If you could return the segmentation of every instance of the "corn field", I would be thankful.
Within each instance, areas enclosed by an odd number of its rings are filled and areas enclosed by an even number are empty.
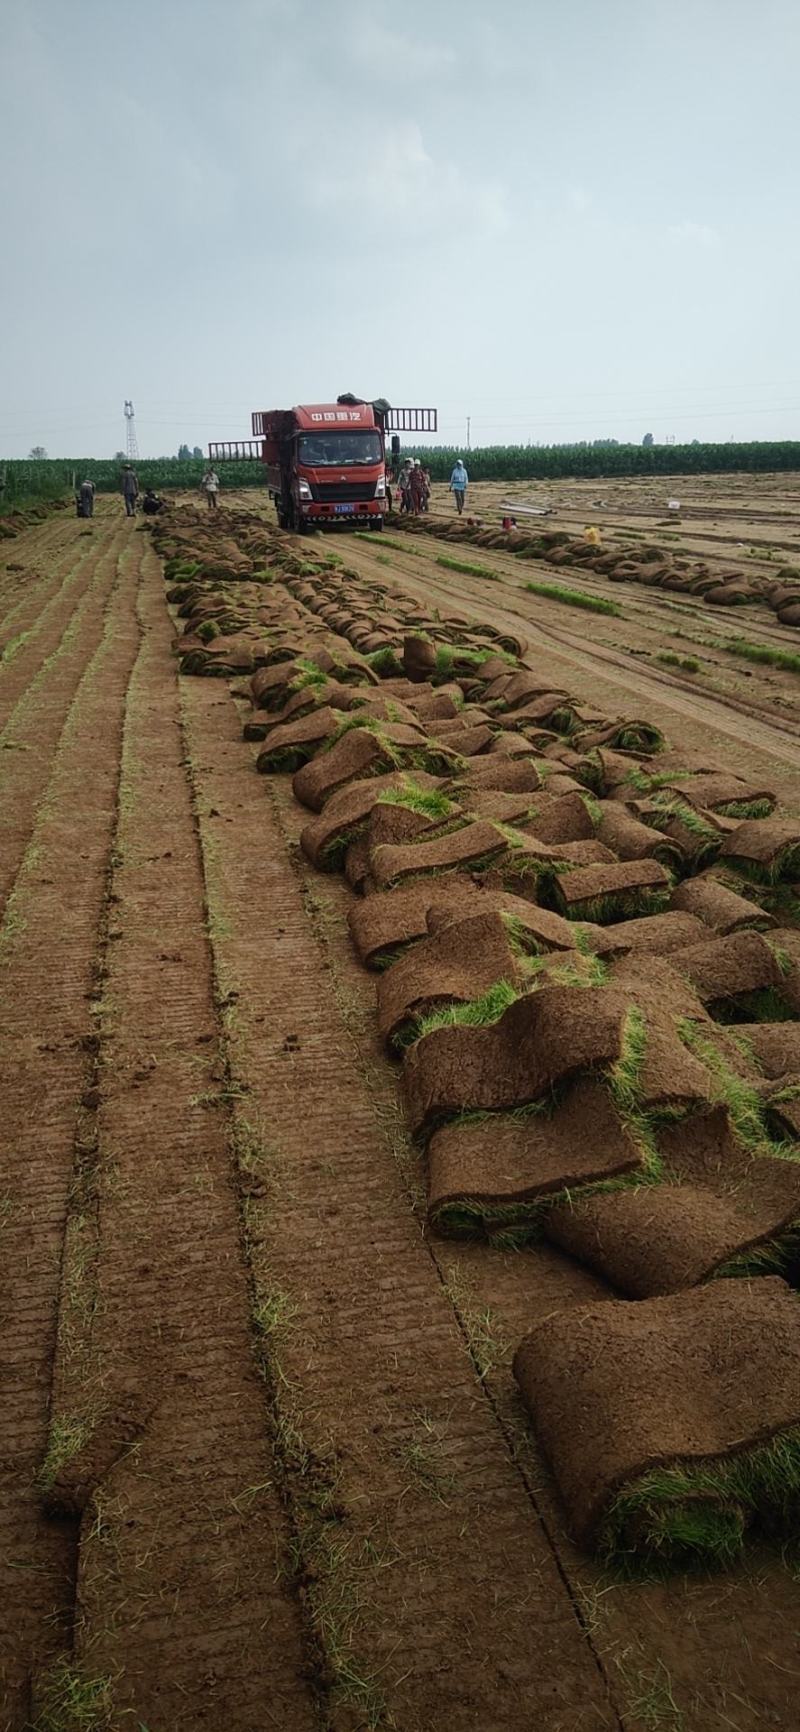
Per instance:
[[[0,514],[25,504],[69,496],[85,477],[93,480],[99,493],[120,491],[123,464],[119,459],[65,459],[19,460],[0,461]],[[134,465],[142,490],[149,485],[160,491],[176,488],[197,488],[208,465],[207,459],[151,459],[138,461]],[[226,463],[222,477],[223,486],[240,488],[264,484],[263,468],[257,462]]]
[[[719,473],[800,471],[800,441],[649,446],[617,444],[526,445],[490,446],[475,449],[409,446],[407,455],[420,455],[435,480],[448,480],[457,456],[465,457],[471,480],[530,480],[566,477],[609,477]],[[0,463],[0,513],[30,502],[67,497],[88,475],[101,493],[120,489],[122,465],[118,459],[11,460]],[[161,459],[140,460],[134,465],[142,488],[149,485],[161,490],[198,487],[207,463],[207,459]],[[223,488],[264,486],[263,468],[258,462],[244,461],[221,465]]]
[[[774,472],[800,470],[800,441],[641,446],[622,444],[518,445],[477,447],[467,452],[463,447],[437,448],[414,447],[413,452],[428,466],[434,480],[448,480],[457,456],[463,457],[471,480],[520,480],[571,477],[611,477],[746,472]]]

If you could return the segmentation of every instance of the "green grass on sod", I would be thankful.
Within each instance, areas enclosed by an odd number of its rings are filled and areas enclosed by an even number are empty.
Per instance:
[[[579,608],[617,617],[622,617],[622,610],[620,606],[605,598],[593,596],[587,593],[558,585],[535,581],[528,581],[524,586],[525,590],[546,598]]]
[[[782,1527],[796,1523],[800,1497],[800,1431],[793,1429],[779,1434],[763,1444],[714,1460],[680,1463],[654,1468],[620,1489],[605,1519],[599,1545],[606,1562],[623,1567],[670,1570],[692,1564],[716,1568],[734,1562],[742,1551],[746,1527],[757,1516],[767,1517]]]

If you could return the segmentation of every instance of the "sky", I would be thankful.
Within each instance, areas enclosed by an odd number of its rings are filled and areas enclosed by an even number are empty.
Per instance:
[[[438,409],[441,442],[480,445],[602,438],[700,440],[800,438],[800,372],[797,337],[800,272],[800,5],[785,0],[402,0],[10,0],[3,0],[0,60],[3,268],[0,272],[0,459],[43,445],[50,456],[109,456],[125,445],[124,399],[133,400],[141,456],[250,435],[250,410],[334,399],[342,391]]]

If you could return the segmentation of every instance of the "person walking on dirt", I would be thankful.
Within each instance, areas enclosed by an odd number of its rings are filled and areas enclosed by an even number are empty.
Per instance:
[[[121,489],[125,504],[126,515],[133,518],[136,514],[136,503],[140,490],[137,476],[130,464],[126,464],[123,469]]]
[[[213,468],[209,468],[203,477],[201,485],[206,494],[209,509],[216,510],[217,506],[217,496],[220,484],[218,475]]]
[[[423,499],[423,511],[428,513],[431,493],[431,474],[429,469],[426,467],[422,469],[424,490]]]
[[[87,519],[93,516],[94,501],[95,493],[95,485],[91,480],[87,478],[81,484],[79,497],[82,510],[81,515]]]
[[[415,458],[410,472],[409,483],[411,510],[414,515],[419,515],[424,508],[424,479],[420,460]]]
[[[450,479],[449,490],[453,493],[457,511],[460,516],[463,512],[468,481],[468,474],[463,461],[459,458],[454,466]]]

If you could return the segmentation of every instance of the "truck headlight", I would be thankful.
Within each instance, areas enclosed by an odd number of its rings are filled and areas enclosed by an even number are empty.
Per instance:
[[[377,482],[375,489],[375,498],[385,498],[386,494],[386,486],[385,477],[380,477]]]
[[[298,495],[301,500],[311,500],[312,496],[310,484],[305,479],[301,478],[298,481]]]

